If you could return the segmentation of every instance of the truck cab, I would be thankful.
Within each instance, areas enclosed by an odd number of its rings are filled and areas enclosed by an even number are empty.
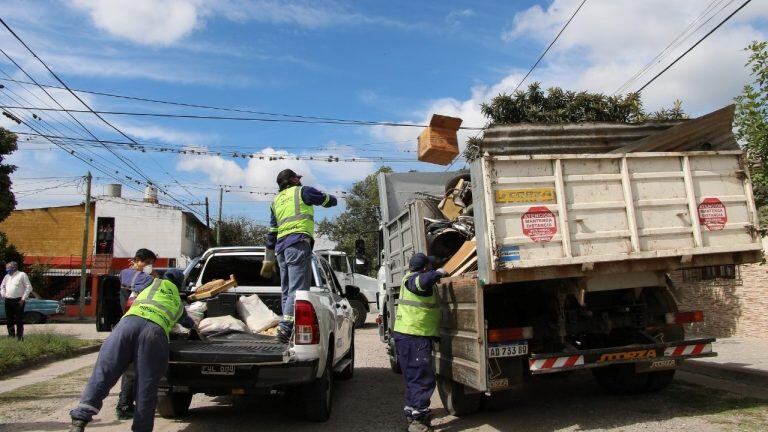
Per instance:
[[[356,313],[355,320],[355,325],[358,329],[365,323],[366,315],[378,311],[378,304],[379,284],[378,280],[362,274],[355,272],[355,267],[351,261],[350,257],[343,251],[329,250],[322,250],[315,252],[324,258],[328,262],[343,286],[352,285],[360,289],[360,295],[354,298],[350,298],[349,301]]]

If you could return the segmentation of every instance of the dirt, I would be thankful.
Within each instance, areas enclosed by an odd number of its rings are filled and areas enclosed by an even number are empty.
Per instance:
[[[658,394],[618,397],[605,394],[596,386],[589,373],[578,373],[567,376],[537,379],[523,391],[513,395],[506,411],[486,412],[459,419],[446,414],[437,395],[432,398],[436,429],[444,431],[474,430],[479,431],[579,431],[583,430],[642,431],[695,430],[699,432],[728,430],[739,431],[768,430],[768,400],[702,386],[678,380],[667,390]],[[244,426],[261,430],[318,431],[401,431],[406,426],[401,413],[403,402],[403,377],[390,371],[384,348],[379,341],[375,326],[369,324],[356,333],[356,370],[353,380],[335,383],[333,413],[328,423],[316,424],[304,421],[291,402],[284,398],[239,398],[194,396],[189,416],[176,420],[157,418],[155,431],[230,431]],[[75,404],[89,374],[88,367],[51,380],[0,395],[0,431],[63,430],[69,421],[67,413]],[[92,426],[101,431],[120,431],[129,429],[129,423],[114,420],[117,385],[104,403],[104,409]]]

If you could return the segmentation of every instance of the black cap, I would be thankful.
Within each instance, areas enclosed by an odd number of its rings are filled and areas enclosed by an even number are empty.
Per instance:
[[[169,269],[164,273],[163,278],[173,283],[179,289],[181,288],[184,280],[184,275],[182,271],[178,269]]]
[[[277,181],[278,187],[282,189],[289,184],[290,180],[295,177],[301,178],[302,176],[296,174],[293,170],[289,169],[285,169],[278,173],[276,181]]]
[[[424,255],[426,254],[420,253],[416,253],[410,258],[409,263],[409,270],[414,271],[420,270],[426,267],[430,263],[435,263],[435,257],[429,256]]]

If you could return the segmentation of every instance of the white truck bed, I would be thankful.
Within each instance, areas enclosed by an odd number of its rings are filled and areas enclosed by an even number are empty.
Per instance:
[[[479,277],[487,283],[580,276],[591,273],[616,273],[641,270],[670,270],[684,266],[728,264],[759,261],[762,245],[757,231],[758,221],[748,174],[741,151],[701,151],[697,152],[655,152],[651,153],[485,156],[474,161],[471,169],[477,234]]]

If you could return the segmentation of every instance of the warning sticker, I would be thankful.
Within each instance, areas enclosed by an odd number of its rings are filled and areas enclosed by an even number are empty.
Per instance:
[[[499,257],[501,262],[511,262],[520,261],[520,248],[516,244],[511,246],[506,246],[502,247],[500,257]]]
[[[523,234],[535,242],[549,242],[557,232],[557,226],[555,214],[544,206],[533,206],[528,209],[521,217],[522,228]]]
[[[723,230],[727,221],[727,215],[726,208],[722,202],[717,198],[705,198],[698,206],[698,215],[700,224],[705,226],[710,231],[718,231]]]
[[[496,203],[538,203],[555,202],[555,188],[533,188],[531,189],[507,189],[497,190],[495,196]]]

